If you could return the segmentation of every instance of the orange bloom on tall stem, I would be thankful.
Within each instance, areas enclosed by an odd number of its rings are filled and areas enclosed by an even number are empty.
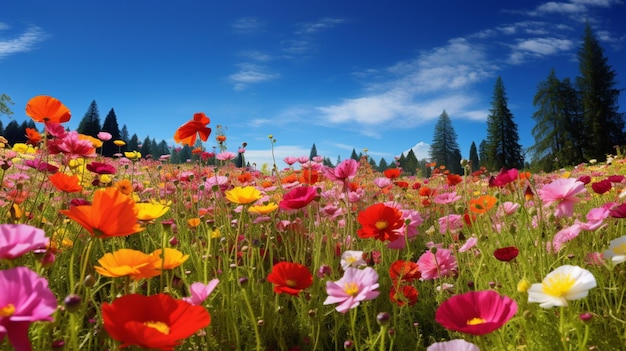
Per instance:
[[[174,137],[175,142],[179,143],[193,147],[196,141],[198,134],[202,141],[207,141],[211,133],[211,129],[205,125],[210,124],[210,119],[203,113],[195,113],[192,120],[187,122],[176,130]]]
[[[370,206],[359,213],[357,218],[362,227],[357,232],[358,236],[362,238],[368,238],[372,237],[381,241],[393,241],[401,235],[400,230],[404,225],[404,223],[401,211],[396,208],[387,206],[382,203],[380,203]]]
[[[79,183],[80,181],[78,176],[74,175],[68,175],[62,172],[57,172],[48,177],[53,186],[60,191],[69,193],[78,192],[82,191],[82,187]]]
[[[141,231],[145,229],[138,224],[137,211],[134,201],[129,197],[123,194],[115,188],[110,187],[103,189],[99,189],[94,192],[93,200],[91,205],[71,206],[69,210],[61,210],[60,213],[64,214],[82,226],[93,236],[100,237],[127,236]]]
[[[483,195],[478,198],[469,200],[469,210],[474,213],[480,214],[485,213],[489,210],[494,207],[497,201],[496,197],[489,195]]]
[[[25,130],[28,141],[27,143],[35,146],[39,144],[42,140],[42,136],[36,129],[30,128],[26,128]]]
[[[170,351],[201,329],[207,327],[211,321],[209,312],[202,306],[196,306],[184,301],[175,299],[167,294],[160,293],[152,296],[146,296],[138,294],[125,295],[109,303],[102,303],[102,313],[105,329],[112,338],[122,343],[119,347],[123,348],[131,346],[136,346],[147,349]]]
[[[111,253],[106,254],[97,262],[102,266],[95,266],[95,270],[101,275],[112,278],[128,276],[134,280],[145,279],[160,275],[161,271],[156,266],[161,266],[161,258],[152,254],[146,254],[140,251],[129,249],[121,249]]]
[[[34,122],[49,123],[58,123],[58,124],[66,122],[70,120],[71,116],[70,110],[57,99],[50,96],[42,96],[35,96],[29,100],[26,106],[26,114],[32,118]]]

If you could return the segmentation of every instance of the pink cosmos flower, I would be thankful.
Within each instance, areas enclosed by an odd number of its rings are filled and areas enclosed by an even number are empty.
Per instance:
[[[41,229],[25,224],[0,224],[0,259],[14,259],[34,250],[39,249],[45,249],[49,244],[50,240],[45,236],[45,232]]]
[[[603,225],[604,221],[610,214],[610,210],[601,206],[600,208],[594,208],[589,211],[586,216],[587,223],[580,223],[582,230],[590,231],[594,231],[598,229]]]
[[[478,240],[477,237],[473,236],[472,236],[460,247],[458,251],[461,252],[465,252],[476,246]]]
[[[429,280],[449,276],[456,274],[458,264],[455,257],[452,255],[452,251],[447,249],[438,248],[436,249],[432,249],[421,255],[417,262],[421,276],[423,280]]]
[[[67,133],[67,132],[64,126],[60,124],[56,123],[45,123],[45,131],[50,135],[56,138],[63,138]]]
[[[97,134],[98,139],[102,140],[103,141],[108,141],[112,139],[112,134],[104,131],[102,131]]]
[[[442,217],[438,219],[439,229],[441,234],[445,234],[449,232],[454,232],[463,227],[464,221],[462,215],[454,214],[449,214],[449,215]]]
[[[439,204],[443,204],[443,205],[447,204],[451,204],[461,199],[461,196],[457,195],[455,191],[447,193],[444,193],[437,195],[433,198],[433,202]]]
[[[502,203],[499,209],[502,212],[498,214],[503,214],[510,215],[516,212],[520,205],[519,203],[516,203],[508,201],[503,203]]]
[[[288,156],[283,159],[283,160],[287,165],[291,166],[297,162],[297,158],[292,156]]]
[[[216,158],[217,159],[221,161],[226,161],[233,160],[236,156],[237,158],[237,154],[227,151],[223,151],[215,156]]]
[[[331,281],[326,281],[326,289],[328,296],[323,304],[325,305],[339,303],[335,310],[341,313],[345,313],[349,310],[358,306],[360,301],[371,300],[378,296],[379,292],[375,290],[379,287],[378,280],[378,275],[374,269],[370,267],[362,269],[347,267],[343,277],[339,280],[335,282]]]
[[[568,217],[573,215],[573,205],[581,200],[576,196],[584,193],[587,191],[583,183],[573,178],[559,178],[537,190],[538,195],[544,203],[545,206],[549,206],[554,203],[556,203],[557,207],[554,213],[556,217]]]
[[[378,177],[373,180],[373,183],[379,188],[385,188],[393,184],[393,182],[391,179],[384,177]]]
[[[15,350],[31,350],[32,346],[29,340],[28,331],[31,322],[40,321],[53,321],[51,316],[58,306],[56,298],[48,286],[48,281],[28,268],[20,266],[15,268],[0,271],[0,285],[2,289],[0,296],[0,328],[0,345],[7,335],[9,342]]]
[[[387,247],[391,249],[403,249],[406,247],[407,241],[411,241],[418,233],[418,227],[422,224],[424,220],[418,212],[414,210],[401,210],[403,219],[405,224],[399,231],[403,234],[395,240],[388,243]]]
[[[300,186],[292,189],[289,193],[285,194],[279,204],[279,208],[286,210],[292,210],[299,209],[305,207],[314,200],[317,195],[317,187]]]
[[[346,159],[336,166],[335,168],[327,167],[324,168],[324,175],[329,179],[333,181],[340,181],[344,182],[356,175],[359,165],[357,161],[353,159]]]
[[[462,339],[455,339],[448,341],[442,342],[438,342],[431,345],[427,348],[427,351],[481,351],[476,345],[466,341]]]
[[[75,131],[71,131],[62,138],[54,140],[59,142],[56,146],[60,152],[64,153],[69,159],[74,159],[82,157],[86,157],[93,158],[97,156],[95,149],[92,144],[89,140],[81,139],[79,138],[79,134]]]
[[[507,296],[503,296],[493,290],[487,290],[483,291],[472,291],[462,294],[454,296],[442,303],[437,310],[435,316],[435,320],[447,329],[473,335],[482,335],[490,333],[501,327],[506,323],[517,313],[518,307],[515,301]]]
[[[578,236],[581,232],[582,228],[580,224],[574,224],[570,226],[565,228],[564,228],[557,232],[553,238],[552,245],[552,249],[556,252],[560,251],[560,250],[564,244],[572,240]]]
[[[187,302],[193,305],[202,305],[204,302],[215,288],[219,282],[219,279],[213,279],[206,284],[199,282],[192,283],[189,289],[191,297],[183,297],[182,300]]]

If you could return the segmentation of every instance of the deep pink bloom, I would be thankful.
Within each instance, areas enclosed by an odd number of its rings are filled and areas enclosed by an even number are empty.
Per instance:
[[[95,149],[92,143],[88,140],[79,138],[79,134],[75,131],[69,131],[63,138],[59,139],[54,139],[54,141],[59,141],[56,144],[57,149],[71,159],[75,159],[81,157],[96,157]]]
[[[517,247],[513,246],[508,246],[510,247],[505,247],[497,249],[494,252],[494,256],[500,261],[507,262],[511,261],[517,257],[519,253],[519,249]]]
[[[56,138],[63,138],[67,133],[67,132],[64,126],[60,124],[56,123],[45,123],[45,131],[50,135]]]
[[[219,279],[213,279],[206,284],[199,282],[192,283],[189,289],[191,297],[183,297],[182,300],[187,302],[193,305],[202,305],[204,302],[215,288],[219,282]]]
[[[599,194],[603,194],[611,190],[612,186],[612,184],[610,180],[606,179],[603,180],[598,182],[591,183],[591,186],[595,193]]]
[[[607,179],[613,183],[621,183],[626,178],[622,175],[611,175],[613,176],[609,176]]]
[[[514,168],[508,170],[503,168],[497,176],[490,178],[489,183],[489,187],[500,187],[505,186],[510,183],[514,181],[518,178],[518,170]]]
[[[45,236],[45,232],[41,229],[25,224],[0,224],[0,259],[14,259],[34,250],[39,249],[45,249],[49,244],[49,238]],[[0,308],[4,307],[0,304]]]
[[[335,310],[341,313],[345,313],[349,310],[359,305],[360,301],[371,300],[378,296],[379,292],[375,290],[379,287],[378,280],[378,275],[374,269],[370,267],[362,269],[347,267],[343,277],[339,280],[335,282],[331,281],[326,281],[326,289],[328,296],[324,302],[324,305],[339,303]]]
[[[115,174],[116,172],[116,168],[112,165],[100,162],[92,162],[88,164],[87,164],[86,168],[90,171],[92,172],[100,175],[105,174]]]
[[[302,186],[293,188],[289,193],[285,194],[279,204],[279,207],[284,210],[292,210],[299,209],[305,207],[315,199],[317,195],[317,187]]]
[[[487,334],[501,327],[507,322],[516,314],[518,307],[515,301],[506,296],[503,296],[492,290],[486,290],[484,291],[472,291],[462,294],[454,296],[442,303],[437,310],[435,316],[435,320],[447,329],[464,333],[475,335],[482,335]]]
[[[355,176],[357,172],[359,164],[356,160],[352,159],[346,159],[336,166],[335,168],[327,167],[324,168],[324,175],[329,179],[333,181],[345,181]]]
[[[28,335],[28,330],[31,322],[40,321],[52,321],[52,316],[57,307],[57,302],[56,298],[48,286],[48,281],[26,267],[19,266],[15,268],[0,271],[0,286],[3,290],[0,294],[0,330],[0,344],[4,342],[4,337],[8,336],[9,343],[18,351],[31,351],[31,344]]]
[[[427,280],[454,275],[457,270],[458,264],[455,257],[452,254],[451,250],[439,248],[434,248],[421,255],[417,262],[422,279]],[[437,251],[434,254],[433,251]]]
[[[585,185],[590,183],[592,179],[591,176],[587,175],[583,175],[578,178],[579,181],[585,184]]]
[[[556,203],[557,207],[555,214],[556,217],[567,217],[573,215],[573,205],[581,200],[576,196],[587,192],[584,183],[572,178],[559,178],[537,190],[539,196],[546,206]]]
[[[626,218],[626,203],[622,203],[622,204],[615,206],[610,209],[609,215],[614,218]]]
[[[46,172],[51,173],[53,174],[57,172],[59,168],[49,163],[45,162],[40,159],[35,159],[31,160],[27,160],[25,161],[25,165],[32,168],[42,172]]]

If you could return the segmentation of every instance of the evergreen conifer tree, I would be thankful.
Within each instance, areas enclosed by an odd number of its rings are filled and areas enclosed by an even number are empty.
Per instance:
[[[472,142],[469,152],[469,159],[471,166],[471,172],[475,172],[480,169],[480,161],[478,151],[475,142]]]
[[[445,109],[440,116],[435,126],[433,138],[430,148],[430,160],[436,162],[438,166],[445,165],[450,172],[458,174],[462,174],[462,171],[460,163],[461,159],[461,155],[457,140],[457,135],[452,125],[452,123]]]
[[[116,115],[113,107],[106,116],[102,126],[102,131],[110,133],[112,137],[109,141],[104,141],[102,148],[103,156],[110,157],[114,154],[118,152],[119,147],[112,143],[116,140],[120,140],[120,132],[118,124]]]
[[[98,133],[101,131],[100,119],[97,104],[95,100],[93,100],[83,118],[78,125],[77,132],[82,134],[89,135],[96,138]]]

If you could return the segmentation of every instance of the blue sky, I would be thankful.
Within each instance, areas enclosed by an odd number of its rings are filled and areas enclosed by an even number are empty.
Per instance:
[[[122,1],[25,1],[3,1],[0,5],[0,93],[8,94],[15,102],[13,119],[25,120],[24,106],[31,97],[42,94],[55,96],[73,111],[69,127],[75,129],[94,99],[98,105],[102,122],[112,107],[120,123],[142,140],[147,136],[173,144],[173,131],[199,111],[211,117],[211,126],[224,125],[230,150],[234,151],[243,141],[248,143],[247,160],[260,165],[271,160],[269,134],[274,135],[277,162],[285,156],[307,156],[315,143],[318,153],[333,160],[349,158],[352,150],[367,151],[378,162],[382,156],[388,161],[414,146],[419,158],[427,156],[435,122],[445,108],[452,121],[463,156],[467,158],[472,141],[478,145],[486,136],[486,121],[496,77],[502,77],[523,148],[533,145],[532,101],[537,86],[554,67],[559,78],[578,76],[577,52],[581,43],[585,20],[589,21],[617,75],[618,88],[626,88],[626,6],[622,0],[509,1],[396,1],[182,1],[175,5],[170,1],[144,0]],[[623,92],[618,103],[625,112],[626,96]],[[214,144],[214,133],[205,146],[210,150]]]

